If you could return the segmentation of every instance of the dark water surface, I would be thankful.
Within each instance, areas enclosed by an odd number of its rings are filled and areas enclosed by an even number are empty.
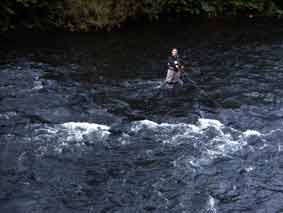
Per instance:
[[[0,213],[91,213],[102,212],[137,213],[141,212],[228,213],[283,213],[283,41],[283,25],[275,20],[244,20],[186,24],[173,24],[148,26],[109,33],[86,34],[46,33],[5,34],[1,36],[0,96]],[[187,65],[188,74],[203,90],[196,89],[184,76],[185,87],[170,91],[160,88],[164,78],[166,61],[170,47],[179,47]]]

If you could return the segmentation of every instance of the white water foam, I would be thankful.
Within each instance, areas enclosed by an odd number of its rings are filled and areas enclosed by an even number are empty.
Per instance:
[[[68,122],[70,123],[65,123],[61,125],[62,127],[66,129],[68,134],[67,141],[75,140],[76,141],[80,141],[84,139],[84,137],[91,135],[95,133],[98,138],[102,140],[106,139],[110,134],[109,129],[110,131],[110,127],[109,126],[92,123],[80,122]]]
[[[34,88],[33,86],[32,90],[40,90],[44,88],[42,82],[41,81],[37,81],[35,82],[34,83]]]
[[[234,129],[230,127],[227,127],[219,121],[211,119],[205,119],[203,118],[198,120],[197,124],[191,124],[181,123],[175,124],[163,123],[159,124],[155,122],[148,120],[133,122],[131,129],[131,132],[135,134],[146,134],[150,136],[154,141],[161,142],[165,144],[177,145],[185,143],[191,143],[196,146],[201,146],[204,151],[203,156],[204,159],[213,159],[217,157],[230,155],[240,150],[243,146],[247,145],[247,138],[255,136],[261,136],[262,134],[257,131],[253,130],[247,130],[244,132]]]
[[[118,138],[118,142],[125,145],[131,143],[135,140],[133,136],[150,138],[156,142],[176,146],[182,144],[192,144],[196,149],[201,150],[201,154],[200,159],[189,159],[192,164],[201,166],[202,163],[199,160],[203,159],[203,163],[209,163],[212,159],[224,156],[228,156],[238,151],[247,145],[249,137],[262,137],[264,135],[254,130],[239,131],[230,127],[227,127],[218,120],[207,119],[201,118],[196,124],[178,123],[158,123],[148,120],[132,122],[131,125],[130,132],[125,132]],[[105,125],[83,122],[69,122],[52,126],[46,126],[37,130],[35,135],[38,137],[38,141],[54,142],[59,150],[65,147],[69,147],[74,145],[79,146],[84,146],[86,142],[88,143],[103,143],[110,137],[110,127]]]
[[[224,126],[220,121],[216,120],[208,119],[204,119],[202,118],[198,120],[199,124],[199,128],[201,129],[205,129],[209,127],[213,127],[217,129],[223,128]]]
[[[207,211],[210,213],[217,213],[217,211],[215,205],[215,200],[210,194],[208,201],[208,206]]]
[[[69,122],[67,123],[59,124],[52,126],[46,125],[42,127],[35,129],[33,140],[36,142],[40,142],[45,141],[43,142],[47,143],[40,147],[38,151],[38,155],[42,156],[51,149],[56,152],[61,153],[65,148],[69,149],[78,148],[83,149],[86,143],[102,143],[107,140],[110,133],[110,127],[105,125],[83,122]]]
[[[144,120],[136,122],[135,122],[133,126],[131,127],[131,131],[133,132],[137,132],[145,128],[156,128],[160,125],[159,124],[149,120]]]
[[[243,133],[245,137],[256,136],[262,136],[262,134],[257,131],[253,130],[247,130]]]

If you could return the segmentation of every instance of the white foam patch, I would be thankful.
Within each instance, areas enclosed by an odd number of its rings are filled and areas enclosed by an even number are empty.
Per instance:
[[[202,119],[204,118],[198,120],[200,129],[205,129],[210,127],[214,127],[218,129],[223,128],[224,126],[220,121],[216,120],[208,119]]]
[[[143,120],[141,121],[133,122],[131,129],[132,132],[138,132],[146,129],[157,130],[159,129],[160,130],[161,128],[171,130],[179,128],[186,129],[188,128],[192,130],[193,131],[198,132],[200,128],[199,128],[194,125],[182,123],[175,124],[165,123],[158,124],[158,123],[148,120]]]
[[[212,159],[223,156],[227,156],[236,152],[246,145],[247,145],[247,138],[255,135],[258,136],[262,136],[259,132],[252,130],[248,130],[244,132],[234,129],[230,127],[226,127],[220,121],[211,119],[205,119],[203,118],[198,120],[196,124],[191,124],[181,123],[175,124],[163,123],[159,124],[155,122],[147,120],[133,122],[131,129],[131,132],[138,136],[142,134],[146,135],[148,137],[152,138],[153,141],[160,142],[166,144],[170,144],[175,146],[181,144],[187,143],[191,143],[195,147],[201,146],[203,151],[202,152],[202,159],[212,160]],[[123,141],[130,140],[130,138],[123,138]]]
[[[69,141],[73,140],[80,141],[84,139],[87,136],[93,135],[95,132],[97,137],[102,140],[104,139],[110,135],[110,131],[109,133],[110,128],[109,126],[92,123],[80,122],[68,122],[70,123],[65,123],[61,125],[63,127],[67,129],[68,133],[67,141],[68,140]]]
[[[250,166],[246,168],[245,169],[246,172],[250,172],[254,170],[255,168],[251,166]]]
[[[39,135],[45,134],[49,134],[51,136],[57,134],[59,130],[58,129],[58,128],[46,126],[35,130],[35,132]]]
[[[70,129],[79,129],[77,128],[83,129],[87,131],[100,130],[108,130],[111,128],[108,126],[99,124],[83,122],[70,122],[62,124],[63,127]]]
[[[243,133],[245,137],[256,136],[261,136],[263,135],[259,132],[254,130],[247,130]]]
[[[159,124],[155,122],[148,120],[133,122],[133,124],[131,128],[131,131],[137,133],[141,131],[148,130],[159,132],[167,132],[174,131],[174,132],[178,131],[182,133],[181,135],[185,135],[189,136],[191,132],[192,134],[195,133],[202,134],[204,130],[207,130],[208,128],[212,128],[219,132],[223,132],[220,130],[225,126],[220,122],[216,120],[206,119],[199,119],[198,121],[198,125],[189,124],[183,123],[172,124],[168,123],[163,123]]]
[[[215,206],[216,204],[214,203],[216,203],[214,198],[210,195],[207,203],[208,205],[207,211],[208,211],[212,213],[217,213],[216,207]]]
[[[151,128],[153,129],[158,127],[159,125],[159,124],[149,120],[144,120],[142,121],[134,122],[134,124],[131,128],[132,133],[133,132],[137,132],[143,130],[145,128]]]
[[[32,89],[33,90],[40,90],[44,88],[42,82],[40,81],[34,81],[34,85]]]
[[[91,143],[103,143],[107,140],[109,135],[111,134],[109,130],[111,130],[109,126],[92,123],[82,122],[70,122],[66,123],[60,124],[49,126],[51,125],[45,125],[38,128],[35,127],[34,130],[33,142],[37,142],[40,143],[44,142],[41,147],[37,150],[38,156],[44,156],[47,152],[52,151],[59,153],[66,149],[71,150],[78,152],[76,150],[82,151],[87,147],[84,145]]]

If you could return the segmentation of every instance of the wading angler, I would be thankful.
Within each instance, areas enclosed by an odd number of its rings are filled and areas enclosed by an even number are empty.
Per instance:
[[[169,56],[167,65],[168,65],[167,73],[166,78],[166,86],[169,88],[173,88],[178,84],[183,85],[183,81],[181,79],[181,75],[182,71],[184,68],[183,62],[178,54],[178,52],[177,48],[173,48],[171,52],[171,56]]]

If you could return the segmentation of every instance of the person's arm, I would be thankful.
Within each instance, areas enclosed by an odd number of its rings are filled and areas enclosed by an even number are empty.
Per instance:
[[[176,69],[176,64],[175,66],[174,61],[172,57],[169,57],[168,60],[168,68],[174,70]]]

